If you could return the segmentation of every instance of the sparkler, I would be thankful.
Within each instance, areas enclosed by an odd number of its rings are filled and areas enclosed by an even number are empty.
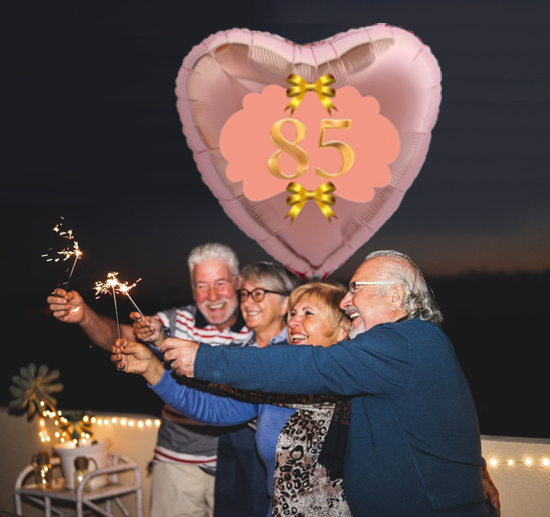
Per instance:
[[[75,257],[67,282],[65,284],[65,291],[69,292],[68,291],[69,284],[76,265],[77,260],[82,257],[82,252],[80,249],[77,241],[74,241],[72,249],[69,247],[57,252],[58,255],[62,255],[64,261],[68,260],[71,256]],[[74,240],[73,231],[72,229],[67,231],[61,230],[62,223],[60,223],[52,229],[61,237],[65,238],[69,240]],[[62,258],[48,258],[46,262],[53,261],[58,262]],[[48,257],[49,253],[41,256],[44,257]]]
[[[126,295],[154,334],[158,341],[159,337],[156,332],[128,292],[142,279],[138,279],[133,285],[128,285],[128,282],[122,283],[117,277],[119,272],[112,272],[108,274],[106,282],[96,282],[95,288],[97,296],[102,293],[112,292],[114,301],[119,339],[121,338],[116,299],[116,292]]]

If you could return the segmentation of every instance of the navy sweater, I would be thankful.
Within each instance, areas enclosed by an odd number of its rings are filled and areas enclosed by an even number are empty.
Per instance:
[[[467,382],[455,356],[452,344],[436,325],[413,318],[403,322],[378,325],[352,340],[341,342],[328,348],[308,346],[277,346],[262,350],[245,348],[229,349],[201,344],[195,360],[195,376],[199,379],[240,388],[294,394],[327,394],[352,396],[352,411],[347,450],[344,465],[344,484],[351,508],[356,517],[494,516],[496,511],[485,499],[481,478],[483,462],[476,412]]]

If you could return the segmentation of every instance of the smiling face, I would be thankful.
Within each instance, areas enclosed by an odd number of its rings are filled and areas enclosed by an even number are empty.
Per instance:
[[[272,293],[266,293],[262,301],[255,301],[251,295],[240,305],[242,314],[247,327],[254,332],[259,344],[263,344],[262,337],[268,340],[278,335],[285,326],[284,316],[287,310],[287,298],[278,294]],[[245,281],[242,288],[250,292],[257,288],[268,289],[264,286]]]
[[[237,295],[236,291],[237,287],[237,280],[231,273],[229,265],[226,261],[214,260],[205,260],[193,268],[193,295],[199,310],[210,324],[215,325],[219,331],[229,327],[236,322],[236,312],[238,305]]]
[[[380,285],[359,285],[356,292],[353,296],[348,292],[340,304],[340,308],[345,311],[351,320],[350,338],[353,338],[379,324],[396,321],[407,314],[401,308],[404,292],[403,287],[396,283],[388,288],[384,295],[379,295]],[[350,282],[364,282],[377,281],[382,268],[387,267],[387,259],[383,257],[377,257],[365,261],[356,271]]]
[[[333,329],[332,327],[327,308],[320,304],[318,298],[314,296],[303,295],[289,311],[288,328],[288,340],[290,344],[297,345],[310,345],[328,347],[345,338],[347,330],[343,328],[339,328]]]

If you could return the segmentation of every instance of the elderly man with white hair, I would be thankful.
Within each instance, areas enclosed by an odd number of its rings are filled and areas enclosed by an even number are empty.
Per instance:
[[[134,325],[120,324],[120,332],[123,338],[148,342],[153,348],[168,337],[199,340],[213,346],[245,343],[251,336],[240,313],[237,295],[239,268],[237,256],[231,248],[219,243],[208,243],[196,247],[189,254],[188,263],[195,304],[158,312],[146,322],[137,311],[129,314],[135,321]],[[226,430],[200,424],[185,417],[165,405],[154,455],[151,495],[151,517],[212,517],[214,510],[214,491],[218,446],[218,439]],[[93,311],[76,291],[66,292],[62,289],[56,289],[48,299],[53,315],[61,321],[78,324],[94,343],[109,351],[118,337],[117,322]],[[261,479],[258,486],[261,492],[256,495],[257,490],[250,490],[248,500],[242,502],[253,511],[259,498],[263,508],[268,497]],[[254,474],[265,477],[262,465],[256,460]]]
[[[245,389],[298,394],[327,394],[352,397],[352,409],[344,463],[344,483],[350,506],[355,517],[387,516],[392,517],[495,516],[499,513],[487,497],[482,477],[486,468],[482,457],[479,430],[474,404],[466,379],[456,358],[452,344],[439,327],[442,317],[417,266],[407,255],[392,251],[381,251],[370,254],[355,272],[340,307],[351,317],[351,339],[327,348],[312,346],[277,347],[267,350],[242,350],[238,353],[193,342],[169,339],[162,344],[164,358],[178,374]],[[491,498],[498,507],[498,496]]]

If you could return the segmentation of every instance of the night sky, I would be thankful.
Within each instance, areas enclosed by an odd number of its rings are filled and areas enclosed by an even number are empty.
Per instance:
[[[539,398],[547,391],[542,353],[549,344],[544,329],[550,283],[550,189],[548,169],[550,130],[550,5],[542,1],[392,1],[289,2],[270,0],[261,2],[194,4],[192,13],[184,2],[95,2],[78,6],[68,2],[19,3],[3,9],[1,107],[2,146],[1,157],[2,280],[6,347],[17,350],[15,360],[4,361],[0,404],[7,405],[9,378],[31,360],[61,369],[65,390],[59,397],[61,407],[81,405],[98,410],[159,412],[161,404],[141,382],[113,371],[106,354],[91,345],[78,329],[57,322],[45,312],[45,297],[66,278],[67,263],[49,264],[40,256],[61,243],[51,229],[64,217],[65,228],[72,228],[84,254],[70,283],[100,312],[113,316],[112,299],[96,301],[90,288],[114,269],[126,281],[144,278],[132,294],[145,313],[191,302],[186,256],[194,246],[213,240],[232,245],[243,263],[271,258],[229,219],[202,180],[182,132],[173,84],[182,61],[191,48],[216,31],[237,27],[270,32],[299,43],[318,41],[347,30],[382,22],[410,30],[431,48],[442,69],[442,103],[424,166],[394,216],[331,277],[346,282],[366,254],[377,249],[397,249],[408,253],[424,271],[447,318],[445,330],[451,338],[474,393],[482,432],[489,434],[548,437],[539,412]]]

